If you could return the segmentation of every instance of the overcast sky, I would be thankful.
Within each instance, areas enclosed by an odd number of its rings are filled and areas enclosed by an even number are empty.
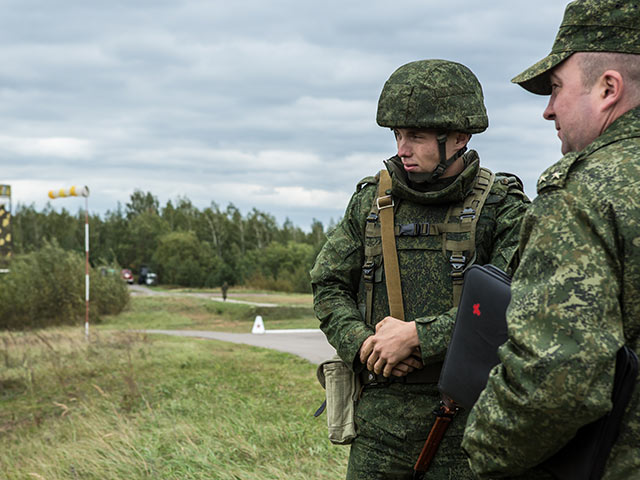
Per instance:
[[[541,117],[547,98],[535,96],[510,83],[511,78],[550,52],[566,3],[558,0],[477,2],[469,0],[397,0],[393,1],[217,0],[0,0],[0,183],[12,185],[14,211],[18,202],[45,207],[48,190],[77,185],[90,186],[89,209],[98,214],[126,204],[134,189],[152,192],[162,204],[186,195],[199,209],[216,202],[223,209],[231,202],[245,213],[254,207],[307,229],[315,218],[326,224],[340,218],[358,180],[381,169],[383,160],[396,153],[392,134],[375,123],[377,98],[386,79],[400,65],[417,59],[440,58],[458,61],[473,69],[483,85],[490,122],[489,130],[473,137],[470,146],[479,152],[482,163],[494,171],[511,171],[524,180],[526,192],[533,198],[538,175],[562,156],[553,125]],[[85,204],[78,199],[53,200],[52,206],[75,211]]]

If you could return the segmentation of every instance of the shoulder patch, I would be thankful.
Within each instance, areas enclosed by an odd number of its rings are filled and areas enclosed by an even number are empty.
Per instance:
[[[498,172],[496,175],[495,181],[491,191],[491,195],[487,198],[487,203],[490,204],[500,203],[506,199],[508,195],[515,195],[520,197],[527,203],[530,201],[524,191],[523,181],[514,174],[506,172]]]
[[[539,178],[537,184],[537,189],[538,193],[547,188],[563,188],[566,182],[567,177],[574,163],[581,158],[579,152],[571,152],[547,169]]]
[[[510,190],[514,189],[517,190],[524,191],[524,185],[522,181],[519,177],[514,174],[506,172],[497,172],[496,175],[496,181],[504,185]]]
[[[369,176],[364,178],[357,183],[356,188],[356,193],[359,192],[367,185],[370,184],[377,184],[379,180],[379,173],[374,176]]]

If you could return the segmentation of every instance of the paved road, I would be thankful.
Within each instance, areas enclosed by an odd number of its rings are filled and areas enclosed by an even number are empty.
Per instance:
[[[334,355],[336,351],[328,343],[323,333],[319,330],[301,330],[267,330],[262,334],[243,334],[207,331],[181,330],[145,330],[143,332],[212,339],[273,349],[297,355],[314,363],[318,364]],[[216,301],[222,301],[222,299],[209,293],[188,293],[162,292],[140,285],[130,285],[131,295],[149,295],[172,296],[180,295],[189,296],[201,296]],[[241,303],[267,307],[274,307],[278,305],[271,303],[259,303],[237,300],[227,298],[228,303]]]
[[[294,354],[306,359],[313,363],[318,364],[334,355],[335,351],[327,341],[323,333],[319,330],[268,330],[262,334],[244,334],[206,331],[180,330],[143,330],[146,332],[191,337],[213,339],[262,347]]]

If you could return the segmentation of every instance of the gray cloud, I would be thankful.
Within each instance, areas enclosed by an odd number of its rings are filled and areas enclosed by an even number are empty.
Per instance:
[[[565,5],[556,0],[478,2],[456,0],[444,3],[417,0],[350,2],[251,1],[226,2],[205,0],[78,2],[67,0],[9,0],[0,19],[0,117],[0,161],[4,182],[13,184],[14,202],[45,204],[47,189],[86,183],[91,189],[90,207],[97,212],[116,209],[137,188],[154,193],[162,201],[186,195],[199,207],[232,202],[245,212],[254,207],[275,215],[280,222],[288,217],[305,229],[315,217],[325,222],[340,217],[357,181],[381,168],[381,161],[395,153],[391,134],[375,124],[376,101],[385,79],[401,64],[421,58],[447,58],[467,64],[483,82],[491,129],[471,140],[486,165],[493,169],[513,172],[524,178],[528,194],[534,195],[536,177],[561,155],[553,127],[541,118],[545,98],[538,98],[509,83],[510,78],[548,53]]]

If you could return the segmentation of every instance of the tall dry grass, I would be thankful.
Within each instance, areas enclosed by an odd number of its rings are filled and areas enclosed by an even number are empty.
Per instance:
[[[315,378],[315,366],[290,355],[262,349],[220,342],[95,330],[89,343],[84,340],[82,329],[58,328],[45,331],[0,333],[0,478],[12,480],[31,479],[222,479],[344,479],[347,449],[333,446],[327,440],[324,419],[313,419],[312,413],[322,400],[323,392]]]

